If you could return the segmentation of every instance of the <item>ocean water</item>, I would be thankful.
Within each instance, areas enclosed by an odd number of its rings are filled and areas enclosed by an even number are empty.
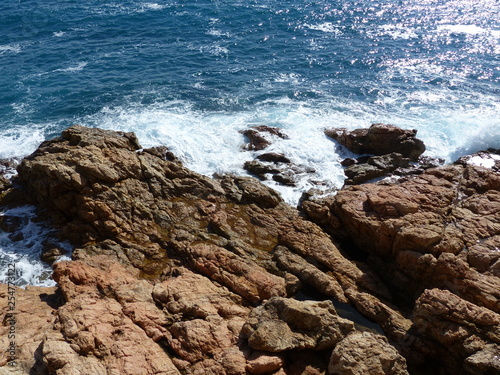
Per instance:
[[[294,163],[314,168],[317,172],[303,177],[295,188],[278,186],[272,181],[266,183],[280,191],[288,202],[295,204],[303,191],[315,186],[340,187],[344,178],[339,161],[349,154],[324,137],[323,128],[340,126],[353,129],[381,121],[416,130],[427,146],[426,154],[452,161],[463,155],[491,147],[500,149],[500,1],[486,0],[268,1],[206,1],[4,0],[0,7],[0,158],[22,157],[34,151],[41,141],[56,136],[66,127],[76,124],[136,132],[143,146],[166,145],[191,169],[207,175],[223,172],[245,174],[242,164],[257,154],[241,149],[245,139],[239,132],[257,124],[281,127],[290,139],[277,141],[265,151],[284,152]],[[38,267],[35,254],[28,257],[22,243],[8,244],[0,241],[0,267],[8,258]],[[29,283],[38,283],[35,275]]]

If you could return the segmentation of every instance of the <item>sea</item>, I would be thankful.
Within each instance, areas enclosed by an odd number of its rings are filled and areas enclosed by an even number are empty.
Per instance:
[[[271,180],[264,182],[279,191],[287,202],[295,205],[303,192],[313,188],[334,189],[342,186],[344,176],[340,161],[350,154],[326,137],[322,130],[334,127],[365,128],[378,121],[416,130],[427,147],[426,155],[450,161],[486,148],[500,148],[500,2],[496,0],[319,0],[315,1],[225,0],[158,1],[54,0],[4,0],[0,2],[0,159],[21,158],[33,152],[42,141],[56,136],[71,124],[135,132],[144,148],[164,144],[178,156],[186,166],[202,174],[227,173],[246,175],[243,164],[260,153],[243,149],[245,141],[241,131],[257,125],[280,127],[289,139],[277,139],[265,152],[282,152],[296,164],[316,170],[300,178],[296,187],[284,187]],[[0,213],[22,222],[21,235],[0,231],[0,281],[5,281],[9,264],[16,264],[17,285],[54,285],[50,267],[39,260],[41,248],[50,231],[48,224],[37,219],[34,207],[28,206]]]

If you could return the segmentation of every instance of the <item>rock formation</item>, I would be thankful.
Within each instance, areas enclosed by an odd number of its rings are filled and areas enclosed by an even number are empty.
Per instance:
[[[304,200],[302,213],[284,203],[278,194],[253,178],[224,176],[213,179],[191,172],[163,148],[142,149],[134,134],[73,126],[58,138],[43,143],[38,150],[19,164],[17,178],[2,194],[4,205],[30,199],[40,207],[40,214],[49,219],[60,235],[75,245],[72,262],[55,262],[53,276],[59,287],[16,289],[16,371],[20,374],[359,374],[462,374],[496,373],[499,323],[498,238],[499,176],[481,167],[455,165],[436,169],[394,184],[370,184],[346,188],[333,197]],[[0,347],[8,347],[8,288],[4,284],[0,292]],[[331,303],[353,305],[362,315],[378,324],[376,333]],[[0,357],[0,374],[9,370],[10,361],[4,352]]]
[[[348,187],[329,199],[305,201],[301,205],[310,218],[341,241],[359,250],[370,267],[377,272],[396,297],[393,301],[414,317],[410,333],[414,333],[422,340],[431,340],[435,353],[434,361],[444,361],[450,373],[498,373],[499,359],[490,353],[500,353],[498,337],[500,305],[500,280],[498,276],[500,237],[500,175],[485,167],[461,163],[429,170],[423,174],[388,184],[368,184]],[[415,338],[405,338],[406,344],[414,342]],[[413,312],[410,307],[417,301]]]
[[[265,125],[261,125],[259,126],[255,126],[249,129],[247,129],[241,132],[248,139],[248,143],[243,147],[248,150],[252,150],[256,151],[265,149],[272,144],[272,140],[276,138],[287,139],[289,138],[280,128],[272,127]]]
[[[335,128],[325,130],[325,134],[334,139],[351,151],[358,154],[364,154],[383,155],[395,152],[413,161],[417,161],[419,156],[425,151],[425,145],[420,139],[416,138],[417,130],[408,130],[402,129],[393,125],[378,123],[380,124],[374,124],[367,129],[358,129],[350,131],[344,128]]]
[[[367,129],[356,129],[350,132],[345,128],[325,129],[325,135],[332,138],[351,151],[358,154],[370,154],[376,156],[361,156],[356,159],[350,158],[343,160],[341,164],[345,167],[346,184],[359,184],[377,178],[394,174],[398,176],[422,173],[426,169],[440,165],[445,161],[421,156],[425,149],[424,143],[416,137],[417,130],[407,130],[391,125],[379,123],[373,125]],[[419,164],[410,164],[410,160]]]

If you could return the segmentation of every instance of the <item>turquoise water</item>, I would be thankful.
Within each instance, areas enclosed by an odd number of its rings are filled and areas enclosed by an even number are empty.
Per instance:
[[[35,150],[39,143],[75,123],[136,132],[143,146],[166,144],[192,169],[208,175],[218,172],[244,173],[242,164],[256,155],[241,149],[244,140],[239,130],[262,124],[282,127],[290,139],[277,141],[268,151],[284,152],[296,163],[314,168],[317,173],[303,177],[296,188],[286,188],[267,182],[279,190],[287,201],[294,204],[302,192],[322,181],[329,187],[342,185],[343,173],[339,163],[342,157],[322,132],[324,127],[343,126],[350,128],[366,127],[375,122],[386,122],[407,128],[415,128],[428,147],[427,154],[451,161],[465,154],[490,147],[500,148],[500,2],[491,0],[335,1],[142,1],[4,0],[0,5],[0,157],[22,157]]]

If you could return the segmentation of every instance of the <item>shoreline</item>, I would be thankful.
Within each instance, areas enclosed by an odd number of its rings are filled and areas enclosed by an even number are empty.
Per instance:
[[[430,373],[471,374],[484,366],[496,372],[498,347],[495,328],[500,326],[498,259],[495,249],[500,238],[495,208],[500,202],[500,175],[484,167],[468,164],[467,160],[419,172],[392,183],[351,185],[330,196],[303,200],[301,213],[286,204],[276,192],[250,177],[220,176],[215,180],[188,170],[164,148],[142,149],[135,134],[75,126],[65,130],[59,138],[45,142],[19,165],[16,187],[3,193],[2,202],[23,202],[23,196],[38,202],[61,236],[76,245],[71,262],[63,261],[53,264],[57,288],[16,289],[16,305],[24,305],[37,298],[38,312],[23,308],[18,315],[16,330],[19,366],[38,366],[41,372],[62,374],[84,368],[138,375],[139,368],[172,375],[181,372],[261,373],[292,374],[295,369],[305,365],[323,374],[379,368],[384,373],[411,374]],[[350,305],[366,318],[377,323],[384,332],[384,337],[341,317],[325,296]],[[296,298],[309,288],[320,294],[310,301]],[[129,359],[115,356],[113,347],[135,352]],[[32,356],[22,357],[41,344],[43,349],[35,364]],[[468,336],[473,335],[475,348],[472,354]],[[381,358],[393,364],[389,373]],[[455,335],[456,329],[468,332],[467,336]],[[364,255],[355,257],[354,249],[361,249]],[[354,363],[347,361],[348,355],[359,359]],[[442,329],[452,329],[443,337]]]

